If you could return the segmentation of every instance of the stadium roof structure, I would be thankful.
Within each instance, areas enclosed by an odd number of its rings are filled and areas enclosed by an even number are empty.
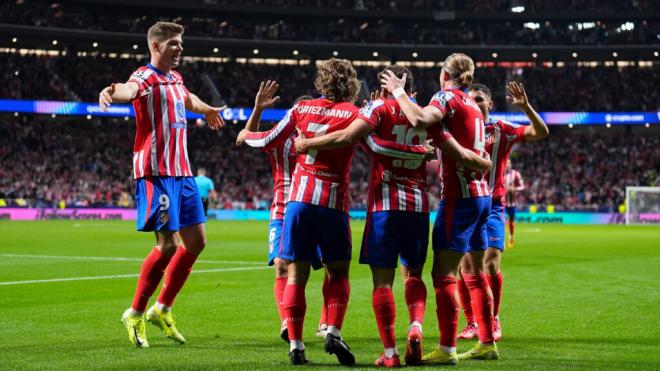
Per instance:
[[[478,61],[609,61],[616,60],[639,61],[659,61],[660,44],[648,45],[541,45],[537,46],[499,45],[440,45],[420,44],[414,45],[394,44],[324,43],[304,41],[285,41],[185,36],[186,55],[203,56],[225,56],[235,58],[254,58],[256,49],[259,58],[292,58],[292,51],[297,50],[296,59],[326,59],[335,56],[354,60],[421,61],[438,61],[455,52],[465,52]],[[144,34],[30,26],[0,23],[0,48],[29,48],[50,50],[66,48],[77,51],[99,51],[121,53],[136,53],[134,45],[139,45],[142,53],[146,52]],[[17,43],[11,42],[17,35],[21,35]],[[56,46],[52,41],[57,39]]]
[[[353,60],[400,61],[441,61],[452,52],[464,52],[481,61],[660,61],[660,39],[655,38],[654,43],[605,45],[581,44],[546,45],[410,44],[274,40],[261,40],[246,38],[205,37],[187,34],[185,38],[186,55],[237,58],[324,59],[336,56]],[[296,22],[312,20],[321,25],[341,18],[352,19],[397,21],[430,23],[452,28],[460,22],[483,22],[487,23],[508,22],[541,22],[592,22],[596,21],[627,22],[660,22],[660,11],[652,8],[647,11],[595,11],[575,10],[514,12],[510,11],[472,12],[461,10],[439,10],[427,9],[397,10],[387,9],[383,10],[305,6],[299,7],[242,5],[220,5],[208,0],[200,1],[160,0],[155,8],[153,1],[139,0],[73,0],[66,2],[66,6],[97,10],[101,14],[132,14],[145,19],[158,18],[175,20],[181,17],[203,17],[221,20],[225,18],[249,21],[265,18]],[[145,33],[131,33],[34,26],[11,23],[11,18],[0,24],[0,47],[49,50],[96,51],[111,53],[146,53]]]

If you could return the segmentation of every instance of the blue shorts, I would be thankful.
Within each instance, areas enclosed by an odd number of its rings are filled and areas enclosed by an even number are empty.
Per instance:
[[[505,230],[504,207],[499,201],[494,201],[491,206],[488,218],[487,225],[488,247],[492,247],[502,251],[504,250],[505,242]]]
[[[397,268],[397,257],[400,256],[401,264],[407,267],[416,268],[421,266],[425,263],[427,254],[429,234],[429,214],[425,213],[398,211],[382,211],[367,214],[367,219],[363,236],[360,258],[360,263],[382,268]]]
[[[202,201],[193,177],[176,177],[164,176],[162,177],[144,177],[136,180],[137,226],[137,231],[177,231],[183,228],[206,222]]]
[[[268,265],[270,266],[274,265],[274,259],[277,258],[283,259],[280,255],[280,248],[282,235],[283,219],[275,219],[270,221],[269,228],[269,244]],[[312,265],[313,269],[317,270],[323,267],[322,262],[322,257],[319,249],[317,246],[317,256],[315,260],[312,260]]]
[[[312,262],[318,258],[318,248],[320,250],[325,264],[337,261],[350,261],[352,247],[349,220],[349,215],[339,210],[298,202],[289,202],[286,208],[279,256],[284,259],[292,261],[307,261]]]
[[[448,250],[464,254],[468,252],[484,250],[487,248],[487,242],[486,225],[491,205],[491,197],[487,196],[483,197],[445,200],[441,201],[439,207],[433,230],[433,250]]]
[[[512,220],[516,219],[515,218],[516,211],[516,207],[514,206],[506,206],[505,208],[507,216]]]

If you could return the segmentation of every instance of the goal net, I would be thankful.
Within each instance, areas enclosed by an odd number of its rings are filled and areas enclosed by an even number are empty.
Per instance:
[[[626,225],[633,225],[644,224],[651,225],[660,225],[660,187],[626,187]]]

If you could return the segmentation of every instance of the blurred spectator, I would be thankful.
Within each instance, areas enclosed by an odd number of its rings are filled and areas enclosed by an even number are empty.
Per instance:
[[[323,15],[323,19],[301,15],[273,15],[261,13],[256,17],[252,14],[221,13],[211,14],[171,11],[170,15],[153,16],[151,11],[104,3],[100,5],[53,2],[17,1],[0,5],[0,12],[12,23],[77,29],[143,33],[157,20],[174,21],[186,26],[186,35],[195,36],[266,40],[289,40],[327,42],[367,43],[508,45],[643,44],[657,43],[657,35],[660,30],[660,22],[643,20],[633,22],[632,29],[622,20],[599,20],[598,15],[622,11],[636,11],[659,10],[658,2],[642,0],[614,1],[576,0],[545,1],[533,0],[516,3],[525,6],[526,12],[552,11],[596,11],[592,19],[576,21],[566,20],[548,21],[542,17],[536,21],[521,21],[483,20],[476,22],[447,19],[438,22],[433,19],[408,17],[392,18],[355,17]],[[427,15],[431,9],[438,11],[462,10],[472,13],[510,12],[511,2],[502,0],[438,1],[399,1],[385,0],[356,2],[350,1],[314,1],[281,0],[265,1],[254,0],[245,2],[217,1],[219,11],[225,5],[247,5],[306,8],[339,8],[387,11],[408,10]],[[141,16],[135,14],[150,14]]]
[[[563,67],[547,68],[539,64],[513,68],[493,67],[476,69],[475,80],[490,87],[493,92],[496,110],[507,111],[504,89],[507,80],[523,81],[536,108],[542,111],[656,111],[660,106],[660,86],[655,82],[660,81],[660,63],[649,67],[616,67],[612,66],[578,67],[576,63],[568,63]],[[53,57],[0,53],[0,64],[7,66],[0,74],[6,83],[0,85],[0,98],[74,100],[93,102],[98,101],[98,92],[110,82],[127,80],[131,73],[147,60],[92,57],[65,56]],[[313,64],[307,65],[266,64],[192,62],[185,59],[180,70],[189,89],[207,101],[212,101],[211,91],[203,82],[201,76],[206,72],[218,89],[224,101],[232,107],[252,107],[253,95],[260,82],[270,79],[278,81],[280,85],[281,107],[289,107],[297,96],[304,94],[316,95],[313,86],[316,68]],[[439,67],[423,68],[412,67],[415,89],[418,94],[418,101],[425,104],[438,89]],[[364,79],[368,87],[375,89],[380,85],[375,74],[382,68],[357,67],[358,76]],[[26,78],[39,83],[25,84]]]
[[[56,207],[62,202],[68,207],[133,207],[132,154],[134,123],[115,119],[96,119],[33,117],[27,116],[17,117],[5,115],[0,126],[0,197],[10,206]],[[660,136],[644,134],[653,130],[640,127],[634,134],[600,128],[554,130],[549,139],[531,144],[524,144],[514,149],[513,166],[522,172],[528,188],[521,194],[520,205],[555,205],[557,210],[615,211],[624,200],[626,185],[657,185],[660,173]],[[205,127],[189,127],[189,155],[193,168],[205,167],[213,177],[219,198],[209,208],[234,209],[269,209],[272,196],[272,181],[269,162],[262,152],[247,148],[234,146],[234,139],[242,125],[229,125],[216,134]],[[366,207],[370,157],[358,148],[353,161],[350,188],[353,208],[362,209]],[[431,204],[437,207],[440,191],[440,182],[437,174],[429,173]]]

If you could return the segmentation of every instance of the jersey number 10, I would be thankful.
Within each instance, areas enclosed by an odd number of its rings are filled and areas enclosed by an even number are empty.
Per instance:
[[[396,137],[396,143],[409,145],[422,144],[427,138],[427,131],[424,129],[410,127],[407,125],[394,125],[392,132]],[[392,163],[393,167],[402,167],[406,169],[417,169],[423,162],[423,160],[409,160],[395,159]]]

